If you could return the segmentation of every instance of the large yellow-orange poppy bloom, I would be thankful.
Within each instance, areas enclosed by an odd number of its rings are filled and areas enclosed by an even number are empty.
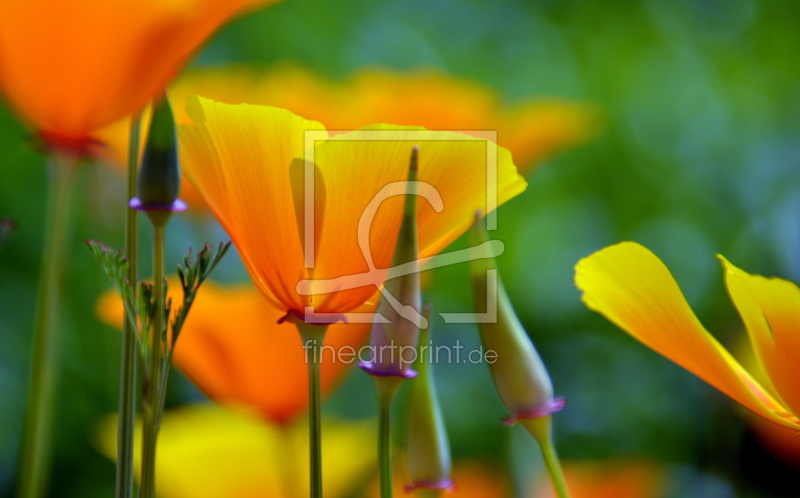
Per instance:
[[[192,0],[174,1],[152,0],[0,0],[0,88],[10,104],[52,147],[65,148],[82,153],[91,145],[94,132],[142,108],[180,67],[191,53],[223,22],[243,8],[265,2],[250,0]]]
[[[430,132],[420,128],[380,125],[318,142],[304,154],[305,131],[314,131],[318,138],[327,136],[320,122],[306,120],[286,110],[266,106],[230,105],[192,96],[186,109],[197,125],[181,126],[180,135],[184,171],[233,240],[254,283],[279,310],[301,312],[313,306],[313,313],[346,313],[361,307],[377,290],[393,255],[403,210],[405,186],[393,189],[394,196],[382,202],[365,233],[358,229],[362,216],[385,186],[407,179],[412,146],[419,145],[419,180],[439,192],[440,213],[425,199],[419,201],[418,217],[420,257],[428,257],[440,251],[471,226],[475,211],[487,209],[487,188],[496,192],[498,206],[524,190],[527,184],[517,171],[507,150],[491,146],[487,140],[449,132]],[[314,184],[313,269],[307,269],[305,226],[304,159],[312,153],[315,172]],[[376,269],[367,280],[373,285],[334,289],[313,285],[311,291],[302,295],[296,286],[303,279],[319,280],[367,274],[371,261]],[[496,183],[487,187],[487,149],[496,149]],[[366,235],[369,255],[359,244],[359,235]],[[390,138],[371,140],[378,133],[392,133]]]
[[[190,119],[184,110],[186,97],[197,94],[228,104],[250,103],[284,108],[304,118],[321,122],[330,130],[353,130],[375,123],[390,123],[402,125],[418,125],[433,130],[497,130],[497,143],[510,150],[523,175],[549,157],[567,148],[581,144],[595,136],[599,128],[598,112],[593,106],[557,98],[531,98],[511,105],[502,103],[498,95],[488,87],[431,70],[403,72],[372,68],[360,70],[341,82],[331,81],[295,64],[279,63],[265,70],[242,66],[196,69],[185,72],[170,85],[169,92],[177,123],[191,123]],[[127,157],[127,120],[104,129],[98,138],[107,143],[106,158],[122,167]],[[182,186],[182,198],[194,206],[202,205],[189,185]]]
[[[282,313],[264,304],[261,294],[251,285],[219,286],[209,281],[203,284],[185,324],[175,350],[174,364],[206,394],[212,399],[224,405],[244,405],[274,423],[285,424],[308,408],[307,365],[298,335],[292,329],[277,325]],[[331,326],[326,338],[326,344],[337,351],[344,347],[360,348],[369,333],[369,324],[336,324]],[[123,319],[122,301],[113,289],[103,294],[96,305],[98,314],[105,323],[121,328]],[[338,358],[325,354],[321,367],[321,387],[323,395],[333,389],[350,367],[350,363],[333,360]],[[173,280],[169,287],[169,296],[175,304],[182,300],[179,282]]]
[[[747,329],[758,359],[771,381],[767,385],[757,382],[710,333],[706,331],[692,311],[666,266],[650,251],[636,243],[625,242],[604,249],[580,261],[576,268],[576,284],[583,292],[583,301],[590,308],[602,314],[618,326],[649,347],[687,369],[755,413],[773,422],[795,430],[800,429],[800,369],[796,360],[800,355],[800,289],[792,282],[775,278],[769,279],[742,271],[720,256],[729,293]]]

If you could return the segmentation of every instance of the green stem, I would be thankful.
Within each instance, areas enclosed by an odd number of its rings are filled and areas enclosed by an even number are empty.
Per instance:
[[[60,363],[59,354],[60,346],[59,313],[63,267],[67,257],[71,224],[70,209],[79,158],[55,152],[50,159],[50,180],[45,237],[40,273],[32,353],[32,369],[28,394],[28,402],[24,425],[18,494],[22,498],[38,498],[44,495],[49,480],[52,427],[58,370]]]
[[[309,406],[310,476],[310,498],[321,498],[323,492],[322,483],[321,432],[321,399],[320,368],[324,338],[328,325],[309,324],[301,321],[295,321],[296,325],[301,336],[308,366],[309,388]]]
[[[373,376],[374,383],[378,400],[379,416],[379,431],[378,454],[380,478],[380,492],[381,498],[393,498],[393,477],[391,431],[391,410],[392,402],[403,380],[401,377],[390,376],[386,377]]]
[[[558,498],[570,498],[570,494],[566,482],[553,442],[552,431],[552,421],[550,416],[520,421],[539,443],[548,473]]]
[[[120,381],[116,483],[116,498],[131,498],[133,494],[133,467],[134,435],[136,408],[136,360],[137,340],[133,326],[127,318],[123,324]],[[131,119],[127,172],[126,214],[125,221],[125,252],[129,262],[127,280],[134,289],[138,281],[138,212],[127,206],[127,202],[135,196],[139,151],[141,115],[137,113]]]
[[[153,302],[160,308],[155,314],[152,326],[149,332],[149,341],[146,358],[146,365],[147,369],[143,391],[143,410],[144,420],[142,450],[140,488],[139,498],[155,498],[156,449],[160,408],[160,402],[162,398],[161,379],[163,359],[162,341],[164,322],[164,230],[166,223],[166,218],[162,224],[156,215],[150,216],[153,226]]]

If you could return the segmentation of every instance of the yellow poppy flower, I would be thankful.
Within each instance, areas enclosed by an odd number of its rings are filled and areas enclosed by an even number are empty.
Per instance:
[[[107,0],[0,0],[0,88],[12,107],[33,127],[49,146],[83,154],[92,146],[94,132],[143,107],[206,38],[227,19],[242,9],[263,2],[251,0]]]
[[[275,423],[286,424],[308,408],[307,364],[297,334],[290,328],[277,325],[282,313],[265,305],[259,291],[249,285],[219,286],[207,280],[198,294],[175,349],[174,364],[212,400],[228,405],[245,405],[266,419]],[[344,347],[360,348],[369,334],[369,324],[333,324],[326,337],[326,345],[338,350]],[[102,321],[121,329],[123,317],[122,301],[112,288],[103,294],[97,302],[97,312]],[[349,370],[351,365],[324,354],[321,369],[321,386],[323,394],[330,392]],[[169,296],[175,304],[182,299],[179,282],[174,278],[169,285]]]
[[[583,301],[589,308],[598,312],[644,344],[690,371],[755,413],[773,422],[796,430],[800,428],[800,372],[795,359],[800,355],[800,335],[797,328],[800,321],[800,289],[791,282],[748,274],[721,257],[728,291],[747,329],[759,360],[766,370],[770,383],[762,384],[756,381],[710,333],[706,331],[692,311],[666,266],[650,251],[636,243],[625,242],[604,249],[580,261],[576,267],[576,284],[583,293]]]
[[[392,258],[403,211],[403,189],[381,203],[366,231],[359,226],[365,213],[385,187],[406,180],[412,146],[419,145],[419,181],[431,185],[441,204],[439,213],[428,201],[421,201],[418,213],[420,258],[435,255],[470,227],[475,211],[487,209],[487,188],[497,192],[497,206],[523,191],[526,187],[507,150],[497,146],[496,184],[487,185],[487,140],[450,132],[430,132],[421,128],[380,125],[320,141],[304,154],[305,131],[313,131],[322,139],[327,135],[321,123],[304,119],[286,110],[263,106],[224,104],[200,97],[189,98],[187,111],[197,124],[180,127],[184,171],[231,237],[254,283],[280,311],[304,313],[308,306],[316,313],[344,314],[363,306],[376,291]],[[301,156],[312,153],[315,172],[313,253],[304,254],[305,230],[303,171],[307,168]],[[313,277],[311,289],[300,294],[298,284]],[[389,139],[373,140],[377,133],[393,134]],[[345,289],[339,278],[355,278]],[[313,270],[306,269],[307,258],[314,256]]]
[[[244,103],[266,105],[287,109],[300,116],[323,123],[330,130],[353,130],[375,123],[387,123],[422,126],[432,130],[496,130],[498,144],[509,149],[523,174],[554,154],[587,141],[595,136],[599,128],[598,111],[589,105],[555,98],[530,99],[514,105],[504,105],[492,90],[481,85],[433,71],[401,72],[377,69],[363,69],[342,82],[329,81],[295,64],[282,63],[265,70],[240,66],[189,70],[170,85],[169,91],[178,124],[190,123],[191,119],[184,111],[186,97],[197,94],[228,104]],[[99,138],[108,144],[107,159],[122,169],[127,155],[127,135],[128,125],[125,120],[103,130]],[[203,205],[189,185],[183,185],[182,196],[192,207]]]
[[[287,426],[273,425],[248,412],[230,410],[211,405],[196,405],[165,412],[160,430],[157,454],[157,495],[162,498],[298,498],[308,496],[308,434],[303,422]],[[325,496],[336,498],[349,496],[372,476],[376,464],[374,452],[363,450],[373,442],[375,426],[371,421],[338,421],[328,419],[323,424],[323,440],[327,448],[323,458]],[[101,453],[110,459],[116,458],[116,417],[110,417],[101,424],[96,443]],[[135,464],[138,469],[139,451],[135,451]]]

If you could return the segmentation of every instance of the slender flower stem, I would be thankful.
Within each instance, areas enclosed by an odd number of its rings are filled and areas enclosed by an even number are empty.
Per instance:
[[[310,498],[321,498],[323,493],[322,482],[321,435],[321,399],[320,368],[322,351],[327,325],[311,324],[298,321],[295,322],[301,337],[306,355],[306,361],[308,366],[309,388],[309,409],[310,473]]]
[[[48,200],[46,228],[39,283],[32,354],[32,367],[23,435],[18,496],[22,498],[38,498],[44,495],[49,481],[52,426],[58,370],[60,363],[59,311],[61,294],[60,289],[64,264],[67,254],[71,224],[70,209],[79,158],[54,151],[50,159],[50,188]]]
[[[381,498],[393,498],[393,478],[391,432],[391,412],[392,402],[403,380],[401,377],[391,376],[385,377],[373,376],[374,383],[378,400],[379,416],[379,433],[378,452]]]
[[[137,340],[132,324],[126,319],[123,324],[120,381],[116,483],[116,498],[131,498],[133,494],[133,469],[134,429],[136,410],[136,390]],[[141,114],[137,114],[132,117],[129,135],[129,149],[128,154],[125,232],[125,252],[129,262],[127,280],[135,288],[138,281],[138,212],[127,206],[129,200],[136,195],[136,185],[139,151]]]
[[[553,442],[552,431],[552,421],[550,416],[524,420],[520,421],[539,443],[550,478],[558,498],[570,498],[570,494],[566,482]]]
[[[161,392],[161,379],[163,358],[162,341],[164,322],[164,284],[164,229],[166,221],[162,223],[153,222],[153,300],[160,309],[155,315],[149,335],[149,341],[146,359],[146,372],[142,405],[144,420],[142,450],[142,463],[139,498],[155,498],[156,448],[158,432]],[[152,215],[151,220],[156,218]]]
[[[380,422],[379,433],[379,446],[378,451],[380,475],[380,486],[381,498],[391,498],[393,494],[392,459],[391,452],[391,427],[390,423],[391,403],[380,403],[379,410],[379,418]]]

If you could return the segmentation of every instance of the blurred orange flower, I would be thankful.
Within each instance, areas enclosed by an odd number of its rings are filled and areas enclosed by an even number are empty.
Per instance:
[[[654,350],[684,367],[753,412],[796,433],[800,426],[800,371],[797,367],[797,359],[800,355],[800,289],[794,283],[780,279],[748,274],[721,257],[728,291],[747,329],[759,362],[770,382],[759,383],[702,325],[692,311],[667,267],[649,250],[633,242],[624,242],[604,249],[580,261],[576,267],[576,284],[583,292],[584,303]]]
[[[0,0],[0,88],[11,105],[27,123],[33,126],[49,147],[66,149],[83,154],[93,145],[93,132],[142,108],[179,68],[197,47],[227,19],[244,8],[267,2],[248,0],[188,0],[174,1],[152,0]]]
[[[212,399],[227,405],[246,405],[274,423],[286,423],[306,409],[308,401],[307,366],[299,336],[290,328],[278,326],[277,321],[283,314],[264,304],[263,299],[256,289],[248,285],[222,287],[206,281],[200,291],[175,349],[174,361],[178,368]],[[331,326],[325,340],[326,344],[338,349],[347,345],[357,349],[364,343],[369,333],[369,324],[336,324]],[[122,301],[113,289],[103,294],[97,302],[97,312],[102,321],[121,329],[123,314]],[[349,369],[349,365],[341,361],[334,362],[325,354],[321,370],[321,383],[323,395],[333,389]],[[180,302],[180,284],[175,280],[169,285],[169,293],[174,302]]]
[[[662,495],[666,484],[664,468],[656,463],[644,460],[611,460],[586,462],[572,461],[563,461],[563,468],[572,498],[654,498]],[[552,487],[548,479],[544,475],[532,494],[532,498],[554,498]]]
[[[430,203],[421,201],[418,213],[420,258],[435,255],[470,227],[476,211],[487,209],[487,188],[497,192],[497,206],[523,191],[527,185],[519,175],[508,151],[497,146],[496,185],[487,183],[487,140],[450,132],[430,132],[421,128],[381,125],[324,140],[327,133],[321,123],[306,120],[283,109],[249,105],[228,105],[200,97],[189,98],[187,111],[197,125],[182,125],[180,131],[184,171],[233,240],[251,277],[267,299],[281,311],[303,313],[312,305],[315,313],[348,314],[368,301],[382,283],[393,254],[403,211],[404,197],[395,182],[406,180],[412,145],[419,145],[419,180],[432,186],[441,203],[438,213]],[[307,130],[316,132],[313,163],[316,172],[314,193],[313,268],[307,270],[303,242],[305,210],[303,175],[306,167],[303,157]],[[380,191],[394,183],[393,196],[378,205],[373,220],[365,230],[359,224]],[[357,287],[341,288],[334,278],[366,275]],[[299,282],[313,278],[310,292],[298,293]],[[390,139],[369,140],[374,134],[391,133]],[[323,279],[334,285],[317,285]]]
[[[186,97],[196,94],[227,104],[249,103],[285,108],[302,117],[324,123],[332,135],[338,130],[353,130],[375,123],[391,123],[401,125],[418,125],[433,130],[496,130],[499,145],[509,149],[523,174],[549,157],[567,148],[586,142],[598,133],[600,120],[598,111],[593,106],[556,98],[531,99],[512,105],[504,105],[493,90],[481,85],[430,70],[405,73],[381,69],[363,69],[340,83],[325,79],[302,67],[288,63],[280,63],[266,70],[238,66],[189,70],[170,85],[169,92],[178,123],[191,123],[184,110]],[[108,144],[107,159],[121,168],[127,156],[127,122],[119,122],[101,132],[99,139]],[[194,206],[202,206],[201,202],[185,181],[181,197]]]

